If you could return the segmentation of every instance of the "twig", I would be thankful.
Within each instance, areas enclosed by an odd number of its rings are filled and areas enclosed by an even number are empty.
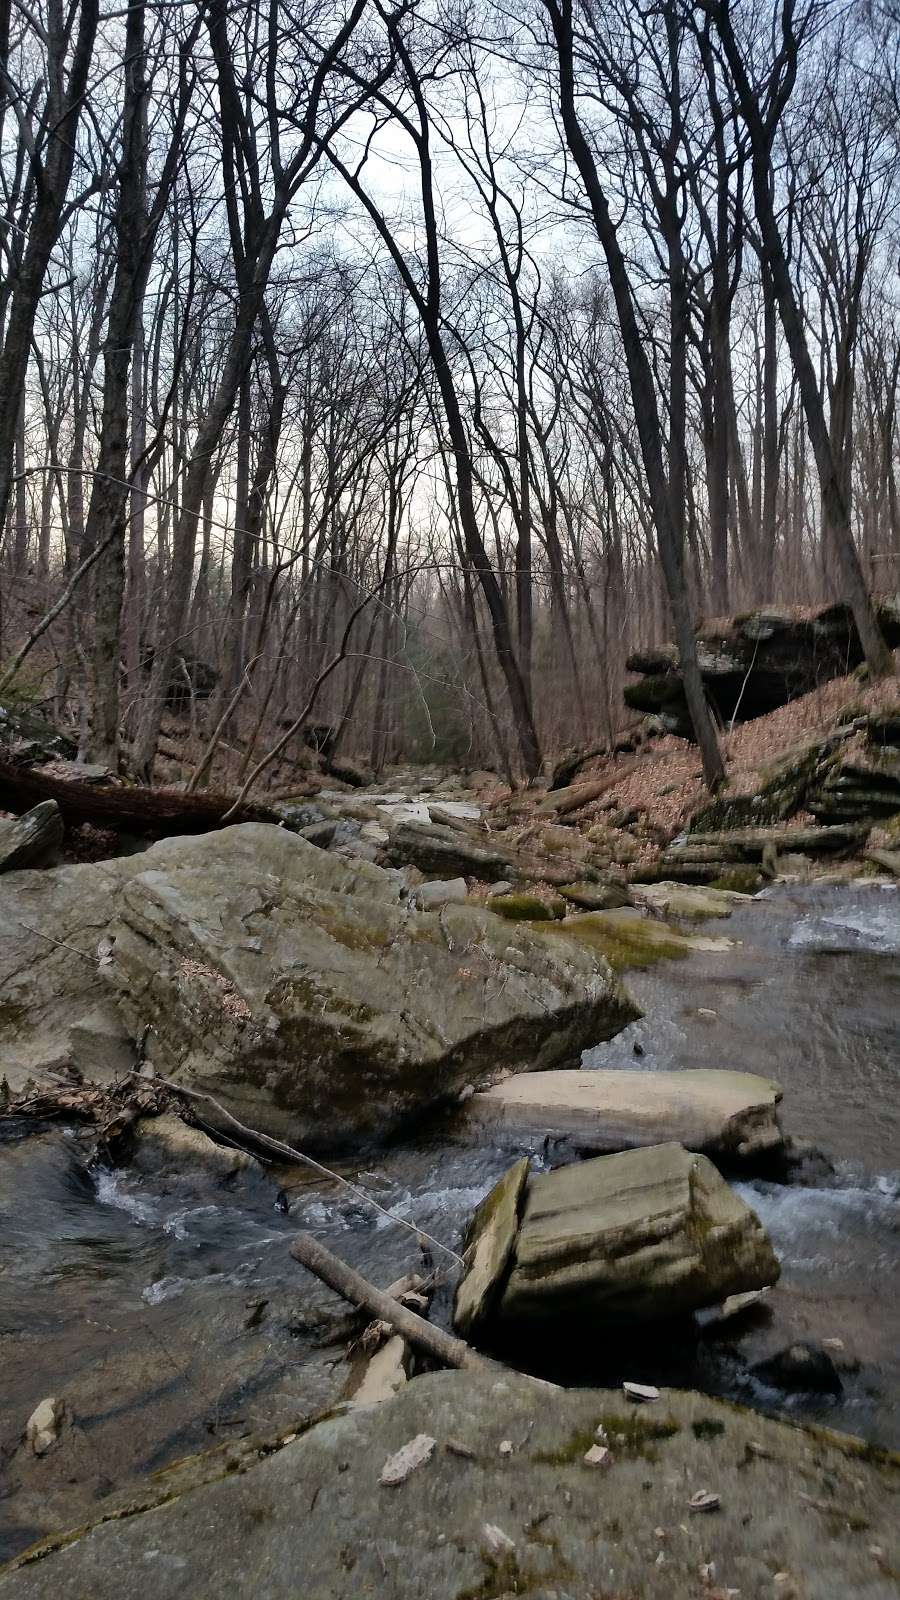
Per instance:
[[[56,946],[67,950],[82,957],[96,966],[99,966],[99,959],[88,952],[83,951],[75,946],[54,938],[40,930],[19,919],[19,926],[28,932],[47,941]]]
[[[391,1222],[406,1229],[416,1237],[423,1239],[447,1255],[458,1265],[462,1265],[462,1258],[450,1248],[423,1230],[384,1207],[365,1191],[312,1157],[283,1142],[243,1124],[229,1112],[217,1099],[207,1092],[191,1089],[154,1074],[154,1081],[189,1099],[204,1101],[212,1105],[218,1114],[250,1141],[259,1143],[284,1156],[304,1164],[347,1189],[358,1200],[374,1209]]]

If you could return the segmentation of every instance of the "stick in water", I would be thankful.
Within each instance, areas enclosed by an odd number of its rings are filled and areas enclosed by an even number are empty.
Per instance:
[[[350,1303],[389,1324],[396,1332],[444,1365],[456,1368],[478,1368],[490,1365],[464,1341],[434,1326],[370,1283],[309,1234],[299,1234],[291,1245],[290,1253],[295,1260]]]

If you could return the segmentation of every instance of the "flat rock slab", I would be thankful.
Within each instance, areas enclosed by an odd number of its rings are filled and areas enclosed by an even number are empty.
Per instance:
[[[708,1158],[671,1143],[596,1158],[530,1177],[521,1207],[521,1219],[505,1283],[486,1285],[471,1318],[476,1323],[494,1321],[507,1326],[554,1322],[562,1335],[568,1323],[582,1327],[623,1326],[675,1317],[777,1281],[780,1267],[759,1219],[724,1181]],[[466,1260],[477,1260],[477,1238],[469,1232]],[[466,1291],[465,1276],[457,1289],[457,1304]]]
[[[517,1374],[443,1372],[415,1379],[385,1404],[329,1417],[296,1438],[237,1443],[155,1475],[135,1500],[96,1506],[93,1525],[37,1549],[0,1577],[1,1600],[120,1600],[124,1587],[138,1581],[155,1600],[221,1600],[222,1595],[270,1600],[357,1600],[369,1594],[400,1600],[459,1600],[466,1595],[595,1596],[669,1600],[740,1590],[741,1600],[775,1600],[779,1594],[819,1600],[896,1600],[900,1471],[896,1458],[827,1432],[798,1429],[696,1394],[666,1389],[651,1406],[634,1406],[619,1391],[554,1390]],[[378,1483],[387,1460],[423,1433],[436,1441],[430,1455],[394,1488]],[[610,1440],[611,1463],[603,1473],[583,1462],[600,1426]],[[692,1516],[688,1502],[704,1489],[720,1498],[716,1511]],[[511,1456],[499,1451],[504,1440],[514,1442]]]
[[[526,927],[512,928],[485,908],[450,903],[435,911],[415,911],[404,897],[400,876],[363,861],[348,863],[286,831],[266,824],[246,824],[193,839],[190,851],[165,869],[141,871],[123,885],[111,927],[112,949],[107,971],[123,1018],[135,1038],[149,1026],[147,1056],[162,1076],[212,1093],[232,1115],[262,1131],[322,1148],[366,1137],[380,1138],[430,1107],[450,1099],[469,1081],[514,1067],[533,1069],[575,1060],[588,1044],[613,1034],[638,1013],[603,960],[583,945],[562,939],[551,944]]]
[[[636,1070],[562,1070],[512,1076],[469,1099],[465,1105],[465,1127],[473,1131],[487,1130],[491,1137],[537,1145],[546,1137],[567,1139],[580,1152],[596,1154],[675,1140],[691,1150],[751,1160],[776,1153],[785,1145],[777,1111],[783,1093],[775,1082],[750,1073],[710,1069],[652,1072]]]

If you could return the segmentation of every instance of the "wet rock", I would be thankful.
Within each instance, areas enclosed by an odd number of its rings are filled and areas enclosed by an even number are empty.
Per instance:
[[[512,1076],[466,1101],[465,1124],[476,1136],[484,1132],[490,1139],[537,1148],[545,1138],[564,1139],[578,1152],[594,1154],[675,1141],[690,1149],[751,1163],[783,1154],[784,1140],[777,1113],[783,1092],[776,1083],[753,1074],[709,1069],[652,1072],[602,1069],[598,1070],[561,1070]]]
[[[634,908],[589,913],[569,918],[562,924],[548,924],[542,931],[546,936],[555,938],[559,934],[585,944],[603,954],[617,970],[647,967],[660,960],[681,958],[691,951],[723,952],[733,947],[733,941],[726,938],[686,932]]]
[[[25,1440],[36,1456],[44,1456],[58,1440],[66,1418],[65,1402],[60,1398],[48,1397],[40,1402],[29,1418],[25,1430]]]
[[[479,1286],[486,1277],[478,1240],[494,1215],[490,1195],[476,1214],[466,1245],[466,1268],[457,1291],[457,1304],[464,1304],[470,1330],[492,1323],[506,1326],[553,1322],[583,1326],[601,1319],[606,1326],[622,1326],[672,1317],[776,1281],[780,1269],[768,1238],[753,1211],[730,1189],[707,1158],[671,1143],[594,1159],[529,1178],[518,1207],[521,1219],[501,1288],[487,1280],[476,1297],[466,1286],[468,1270],[481,1262]]]
[[[798,1341],[753,1366],[751,1370],[754,1376],[767,1385],[790,1391],[800,1391],[839,1394],[843,1386],[834,1359],[821,1344],[803,1341]]]
[[[250,823],[194,839],[176,863],[130,877],[118,898],[108,976],[123,1018],[135,1038],[147,1027],[147,1057],[165,1078],[208,1090],[245,1124],[293,1141],[321,1146],[386,1134],[477,1078],[513,1068],[555,1065],[601,1037],[609,1037],[637,1013],[600,959],[581,944],[551,943],[529,928],[511,930],[488,910],[449,903],[436,913],[412,911],[402,898],[399,877],[362,861],[345,862],[276,827]]]
[[[31,867],[41,862],[61,844],[64,834],[63,820],[55,799],[41,803],[14,820],[0,820],[0,873]]]
[[[175,1114],[165,1114],[157,1117],[143,1118],[135,1125],[131,1165],[142,1173],[169,1180],[197,1174],[228,1184],[243,1172],[261,1173],[260,1163],[244,1151],[217,1143],[200,1129],[189,1125]]]
[[[405,1340],[400,1335],[393,1335],[369,1357],[348,1395],[349,1404],[360,1407],[379,1404],[391,1398],[407,1383],[411,1362],[411,1353]]]
[[[897,1549],[896,1508],[900,1468],[890,1454],[861,1454],[854,1440],[793,1427],[701,1395],[665,1390],[656,1405],[637,1410],[615,1390],[552,1390],[520,1374],[442,1372],[415,1379],[386,1404],[331,1415],[285,1444],[282,1432],[191,1459],[147,1482],[140,1496],[94,1504],[73,1535],[61,1535],[0,1578],[1,1600],[46,1600],[47,1595],[119,1600],[124,1574],[146,1574],[155,1600],[212,1600],[247,1592],[247,1573],[264,1573],[265,1600],[296,1600],[297,1593],[349,1600],[368,1594],[407,1600],[479,1594],[613,1595],[665,1600],[736,1589],[760,1600],[783,1592],[772,1574],[798,1573],[796,1592],[814,1600],[895,1600]],[[421,1434],[436,1441],[429,1460],[393,1489],[377,1487],[385,1462]],[[600,1419],[624,1438],[607,1473],[586,1468],[583,1458]],[[691,1516],[687,1505],[701,1490],[719,1496],[716,1514]],[[505,1437],[527,1441],[511,1465],[498,1454]],[[697,1576],[701,1567],[715,1570],[716,1591]],[[829,1525],[808,1498],[835,1508]]]

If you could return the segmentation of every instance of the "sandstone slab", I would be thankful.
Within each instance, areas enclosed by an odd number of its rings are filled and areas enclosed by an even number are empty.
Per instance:
[[[777,1281],[779,1267],[767,1235],[755,1214],[727,1185],[708,1158],[672,1143],[596,1158],[530,1177],[519,1206],[521,1219],[504,1279],[485,1283],[477,1300],[463,1275],[457,1290],[457,1305],[468,1304],[469,1326],[555,1324],[559,1330],[576,1326],[619,1327],[675,1317]],[[490,1195],[467,1238],[466,1264],[478,1263],[479,1235],[491,1218]]]
[[[677,1140],[688,1149],[747,1161],[774,1155],[785,1147],[777,1109],[783,1094],[778,1084],[754,1074],[712,1069],[649,1072],[634,1069],[560,1070],[514,1076],[472,1096],[465,1104],[465,1126],[510,1143],[537,1146],[547,1137],[566,1139],[578,1152],[596,1154]]]

